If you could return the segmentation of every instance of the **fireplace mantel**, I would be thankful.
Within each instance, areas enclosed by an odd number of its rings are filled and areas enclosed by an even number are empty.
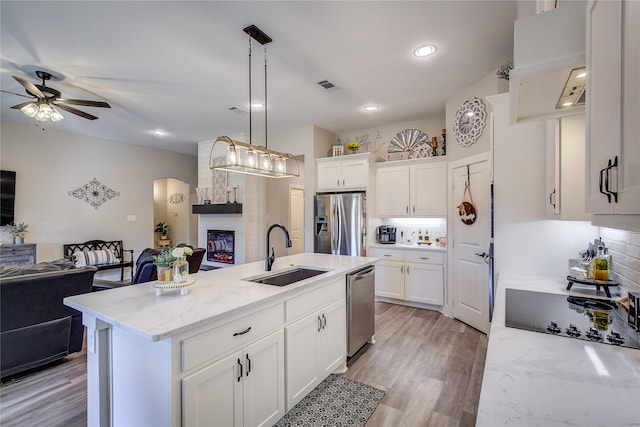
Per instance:
[[[242,214],[242,203],[226,203],[224,204],[212,204],[192,205],[192,214]]]

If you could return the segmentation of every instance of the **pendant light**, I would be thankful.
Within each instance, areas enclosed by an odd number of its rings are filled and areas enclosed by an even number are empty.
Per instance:
[[[267,114],[267,61],[266,44],[272,42],[271,38],[254,25],[250,25],[242,30],[249,35],[249,143],[236,141],[226,136],[221,136],[216,139],[212,147],[209,162],[210,169],[227,171],[273,178],[299,177],[300,173],[297,159],[292,155],[268,149]],[[264,46],[264,69],[265,85],[264,92],[265,146],[252,145],[252,75],[251,71],[252,47],[252,39]],[[214,159],[214,151],[218,143],[226,145],[225,155],[222,162]]]

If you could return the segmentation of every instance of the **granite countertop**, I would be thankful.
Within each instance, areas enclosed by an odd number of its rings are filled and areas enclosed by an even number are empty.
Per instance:
[[[593,343],[540,333],[505,327],[505,288],[512,288],[570,295],[581,295],[573,290],[566,292],[566,281],[552,278],[508,276],[502,275],[499,281],[492,324],[490,332],[476,426],[481,427],[493,427],[501,425],[518,426],[608,426],[640,426],[640,350],[618,347],[606,344]],[[596,370],[599,358],[605,370]]]
[[[268,302],[282,300],[286,294],[327,282],[378,261],[374,258],[308,253],[276,258],[271,273],[289,269],[293,266],[304,266],[327,270],[328,273],[318,275],[284,287],[274,286],[250,282],[242,279],[268,274],[265,270],[264,261],[260,261],[231,267],[191,274],[190,278],[195,279],[195,283],[188,287],[188,295],[180,295],[178,290],[167,291],[158,296],[152,282],[64,298],[64,304],[111,324],[125,329],[137,335],[152,341],[161,340],[199,325],[219,320]]]

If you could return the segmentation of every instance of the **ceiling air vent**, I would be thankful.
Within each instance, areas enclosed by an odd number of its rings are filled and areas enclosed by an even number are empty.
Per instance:
[[[240,115],[247,115],[248,113],[248,111],[241,108],[237,106],[233,106],[228,108],[229,111],[236,113]]]
[[[336,87],[334,84],[326,80],[325,80],[317,82],[317,84],[318,84],[324,88],[324,89],[329,90],[335,89]]]

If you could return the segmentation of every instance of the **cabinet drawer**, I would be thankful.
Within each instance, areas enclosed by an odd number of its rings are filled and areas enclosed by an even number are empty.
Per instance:
[[[328,304],[340,298],[344,298],[346,294],[346,278],[343,278],[322,287],[293,298],[285,302],[286,306],[286,321],[289,322],[303,315],[307,315]]]
[[[405,251],[401,249],[389,249],[377,247],[373,247],[375,248],[371,248],[371,257],[379,258],[385,260],[404,261],[405,257]]]
[[[183,340],[181,344],[181,370],[185,372],[209,362],[213,362],[228,352],[246,345],[265,334],[282,326],[284,315],[283,304],[279,304],[200,334]]]
[[[405,251],[405,258],[406,262],[424,263],[433,264],[444,265],[444,260],[445,254],[436,252],[426,251]]]

